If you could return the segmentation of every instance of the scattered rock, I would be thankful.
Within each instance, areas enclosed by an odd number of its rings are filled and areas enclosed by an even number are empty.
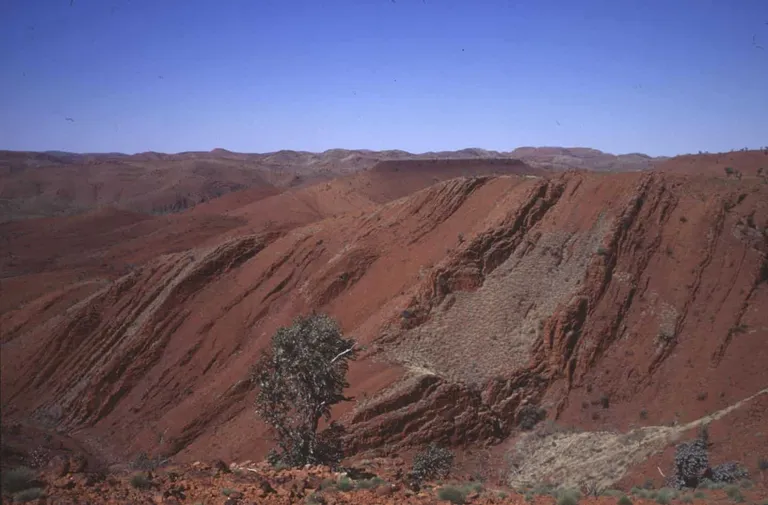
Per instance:
[[[47,466],[48,471],[54,478],[66,476],[68,472],[69,474],[70,463],[68,458],[61,456],[54,456],[49,462]]]
[[[276,491],[266,479],[260,478],[258,484],[260,493],[262,498],[267,495],[276,493]]]
[[[231,473],[231,471],[229,467],[221,460],[217,460],[213,463],[213,467],[216,473],[216,474],[223,473]]]
[[[65,476],[66,477],[61,477],[53,481],[53,487],[60,489],[71,489],[75,487],[75,483],[73,479]]]
[[[77,454],[69,457],[69,472],[74,474],[84,472],[87,467],[87,460],[83,455]]]

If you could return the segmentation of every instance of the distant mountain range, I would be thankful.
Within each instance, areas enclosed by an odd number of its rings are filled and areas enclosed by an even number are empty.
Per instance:
[[[146,152],[134,154],[112,153],[75,153],[60,151],[32,152],[0,151],[0,221],[80,213],[95,208],[112,206],[145,213],[176,212],[234,191],[255,188],[271,193],[309,185],[373,168],[377,163],[419,160],[519,160],[537,170],[560,171],[575,169],[622,172],[646,170],[665,158],[654,158],[641,154],[614,155],[586,148],[538,147],[522,147],[508,152],[492,151],[476,148],[415,154],[400,150],[381,151],[333,149],[318,153],[288,150],[260,154],[238,153],[222,149],[203,152],[184,152],[173,154]]]

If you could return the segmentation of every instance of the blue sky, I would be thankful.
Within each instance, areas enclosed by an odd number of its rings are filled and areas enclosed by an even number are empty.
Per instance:
[[[1,0],[0,5],[0,149],[139,152],[149,150],[173,152],[221,147],[246,153],[290,149],[317,151],[333,148],[403,149],[415,152],[472,147],[506,150],[525,145],[588,146],[616,153],[629,152],[668,155],[701,150],[716,151],[768,145],[768,0],[216,0]]]

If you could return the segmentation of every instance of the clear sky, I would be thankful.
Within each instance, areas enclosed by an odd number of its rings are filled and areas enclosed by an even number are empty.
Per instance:
[[[206,150],[219,147],[247,153],[291,149],[317,151],[333,148],[403,149],[414,152],[475,147],[505,151],[524,145],[588,146],[615,153],[634,152],[662,155],[768,145],[768,0],[20,0],[0,0],[0,149],[120,152]]]

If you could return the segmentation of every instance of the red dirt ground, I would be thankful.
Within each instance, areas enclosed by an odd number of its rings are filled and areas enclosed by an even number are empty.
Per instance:
[[[588,430],[626,430],[634,426],[689,421],[723,408],[768,386],[768,277],[768,186],[756,175],[761,153],[728,154],[744,176],[740,179],[717,173],[719,162],[703,157],[704,175],[682,173],[686,160],[671,160],[660,171],[624,174],[568,173],[550,176],[521,164],[446,164],[439,170],[412,164],[382,164],[373,170],[249,202],[247,196],[232,194],[173,216],[149,217],[114,210],[70,218],[6,223],[0,228],[8,246],[3,265],[2,406],[4,420],[20,420],[71,435],[88,451],[111,463],[126,462],[140,451],[173,456],[175,461],[261,459],[272,442],[250,408],[254,393],[246,380],[248,369],[278,327],[311,310],[330,312],[368,351],[350,370],[351,393],[358,400],[336,410],[351,431],[347,448],[362,457],[403,454],[430,441],[449,443],[468,452],[491,444],[501,448],[518,433],[517,423],[523,405],[540,405],[556,423]],[[768,440],[762,435],[768,404],[761,399],[713,424],[714,459],[739,459],[758,475],[756,454],[768,454]],[[630,472],[627,482],[635,482],[669,462],[669,451]],[[490,171],[521,174],[440,180]],[[503,452],[487,464],[499,468]]]

